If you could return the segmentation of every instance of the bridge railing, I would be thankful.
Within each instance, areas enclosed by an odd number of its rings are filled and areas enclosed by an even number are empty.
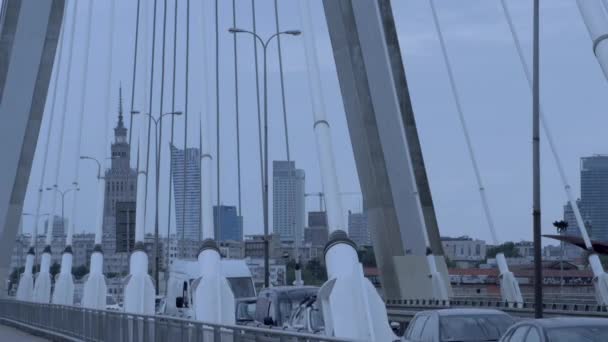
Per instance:
[[[200,341],[233,342],[298,342],[302,341],[311,342],[346,342],[347,340],[318,335],[314,335],[292,332],[279,329],[270,329],[242,326],[230,326],[170,317],[131,314],[117,311],[94,310],[79,307],[25,302],[7,299],[1,299],[0,304],[0,320],[46,334],[50,337],[66,340],[101,341],[139,341],[146,342],[159,341],[182,342]]]

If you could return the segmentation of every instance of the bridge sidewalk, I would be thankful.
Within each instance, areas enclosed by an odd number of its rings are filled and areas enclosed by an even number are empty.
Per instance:
[[[23,342],[40,342],[49,341],[49,340],[35,336],[19,330],[15,328],[0,324],[0,341]]]

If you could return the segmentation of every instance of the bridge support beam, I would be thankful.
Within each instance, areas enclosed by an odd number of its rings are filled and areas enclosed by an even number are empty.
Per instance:
[[[5,280],[9,272],[11,255],[19,223],[45,105],[47,92],[63,17],[65,0],[4,0],[4,16],[0,22],[0,117],[0,158],[3,162],[0,172],[0,295],[7,295]]]
[[[431,195],[410,98],[391,7],[389,0],[370,1],[366,0],[323,0],[324,6],[360,183],[366,206],[376,257],[381,273],[381,280],[386,299],[417,298],[432,298],[431,285],[428,276],[430,271],[425,256],[426,249],[425,232],[428,237],[431,249],[436,257],[439,272],[447,279],[447,272]],[[420,270],[420,276],[414,279],[408,269]],[[379,10],[370,10],[370,6],[379,6]]]

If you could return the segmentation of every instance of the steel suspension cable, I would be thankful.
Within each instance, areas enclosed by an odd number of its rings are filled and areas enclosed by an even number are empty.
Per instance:
[[[166,262],[169,266],[170,248],[171,219],[172,191],[173,161],[174,137],[174,132],[175,116],[171,114],[171,133],[170,138],[171,160],[169,166],[169,183],[168,194],[169,198],[168,203],[167,234]],[[178,0],[175,0],[174,5],[173,50],[172,79],[172,95],[171,112],[175,113],[175,99],[176,77],[176,64],[177,36],[178,3]],[[168,288],[168,275],[167,277],[167,290]]]
[[[74,1],[74,6],[72,15],[71,20],[71,29],[69,41],[68,52],[68,67],[65,80],[66,84],[64,91],[63,96],[61,107],[61,112],[64,113],[66,112],[67,97],[71,90],[71,79],[73,52],[74,34],[76,29],[76,25],[77,1]],[[73,229],[68,225],[67,230],[66,242],[66,246],[71,245],[72,237],[73,233]],[[62,217],[62,225],[65,231],[65,217]],[[79,160],[77,156],[74,160],[77,165]],[[62,135],[61,140],[62,142],[61,147],[63,144],[64,136]],[[71,195],[75,196],[76,191]],[[72,221],[74,221],[74,216],[72,216]],[[72,185],[77,186],[76,182]],[[58,165],[59,163],[61,159],[58,159]]]
[[[567,199],[573,211],[587,250],[593,250],[593,248],[585,224],[574,196],[572,193],[570,184],[566,175],[564,169],[561,159],[556,147],[548,121],[541,106],[540,111],[540,121],[559,173],[562,184],[566,193]],[[532,77],[530,69],[523,52],[521,43],[515,29],[513,21],[505,0],[500,0],[502,9],[506,19],[523,71],[531,90],[532,88]]]
[[[202,39],[201,44],[203,47],[203,62],[202,75],[203,95],[205,103],[205,118],[207,118],[207,122],[204,124],[208,125],[208,120],[212,112],[212,108],[210,96],[210,86],[207,80],[209,79],[210,71],[208,68],[210,67],[208,54],[207,53],[207,38],[205,29],[205,20],[203,19],[203,28],[201,37]],[[203,136],[203,134],[209,134],[209,130],[203,132],[202,119],[203,115],[200,113],[199,122],[199,149],[201,152],[201,175],[202,173],[202,163],[205,156],[202,151],[203,146],[202,142],[203,138],[207,139],[206,142],[209,143],[209,139]],[[213,195],[209,194],[206,198],[201,191],[201,207],[199,211],[200,212],[201,228],[206,219],[203,213],[205,206],[211,206]],[[200,240],[210,238],[204,234],[204,228],[198,230],[199,232]],[[202,9],[201,18],[206,18],[205,17],[205,8],[203,4]],[[211,184],[207,191],[211,192]],[[201,177],[201,184],[205,178]],[[208,152],[211,153],[209,148],[207,145]],[[208,171],[211,172],[211,166]],[[204,199],[208,199],[207,203]]]
[[[265,162],[264,164],[265,157],[263,152],[262,143],[262,133],[261,112],[260,97],[259,74],[258,48],[257,45],[258,43],[256,39],[255,34],[257,34],[256,16],[255,7],[255,0],[251,0],[252,16],[252,21],[254,37],[253,35],[252,40],[254,51],[255,77],[256,91],[257,116],[258,126],[258,142],[259,150],[260,172],[260,183],[261,187],[262,203],[265,201],[263,199],[264,195],[264,185],[265,183],[264,178]],[[266,215],[266,211],[264,210],[264,215]]]
[[[185,88],[185,97],[184,120],[184,149],[183,172],[183,197],[182,218],[183,222],[182,233],[182,241],[184,243],[186,223],[186,194],[187,172],[187,140],[188,132],[187,128],[188,124],[189,98],[189,51],[190,29],[190,0],[187,0],[186,7],[186,43]],[[186,248],[182,248],[183,251]]]
[[[60,112],[60,124],[59,143],[56,158],[56,162],[53,175],[51,178],[54,180],[53,186],[58,188],[59,170],[61,163],[64,139],[65,121],[65,107]],[[66,42],[65,39],[66,27],[64,26],[61,30],[61,49],[59,50],[57,62],[57,72],[53,81],[54,83],[54,87],[51,105],[51,110],[54,111],[57,98],[59,83],[59,78],[61,74],[64,47]],[[52,202],[51,219],[51,223],[47,225],[46,241],[45,242],[46,246],[50,246],[52,241],[52,231],[55,215],[57,211],[57,193],[53,193]],[[71,47],[69,41],[68,43],[67,49],[70,56],[71,54]],[[73,24],[75,21],[75,11],[73,11],[71,18]],[[64,13],[68,13],[67,5],[64,9]],[[66,80],[66,88],[70,81]],[[73,41],[73,33],[70,40]],[[62,216],[62,226],[64,221]],[[72,26],[72,33],[74,29]]]
[[[237,34],[233,34],[234,65],[235,98],[235,106],[236,128],[236,136],[237,158],[237,176],[238,198],[238,214],[241,218],[241,209],[242,205],[241,194],[241,168],[240,145],[240,133],[239,110],[239,98],[238,75],[238,59],[237,38]],[[233,27],[237,27],[236,12],[236,0],[232,0],[233,20]],[[218,216],[220,215],[218,211]]]
[[[131,148],[132,141],[133,125],[133,113],[135,109],[135,91],[136,87],[137,67],[137,63],[139,43],[139,36],[140,14],[140,4],[141,0],[137,0],[136,11],[135,34],[135,40],[133,56],[132,69],[131,99],[130,113],[129,132],[129,136],[128,140],[129,148]]]
[[[105,88],[104,105],[102,113],[103,119],[103,135],[99,157],[101,158],[100,163],[102,167],[106,167],[106,158],[108,138],[109,122],[109,110],[111,98],[111,93],[113,66],[114,33],[115,25],[115,0],[110,0],[110,24],[108,35],[108,44],[106,58],[108,68]],[[96,224],[96,228],[95,245],[101,245],[102,243],[104,214],[105,206],[105,179],[98,179],[98,216]]]
[[[214,230],[214,239],[218,239],[221,228],[221,215],[219,215],[219,209],[221,204],[220,187],[220,181],[221,177],[220,170],[220,129],[221,125],[220,118],[220,100],[219,77],[219,1],[215,0],[215,58],[216,66],[215,70],[216,92],[216,151],[217,163],[216,167],[217,189],[217,206],[218,210],[217,219],[217,225]]]
[[[164,104],[165,74],[166,39],[167,5],[167,0],[163,0],[163,7],[162,39],[161,56],[161,71],[160,94],[159,114],[155,133],[158,132],[156,144],[157,152],[155,157],[156,159],[156,167],[155,180],[156,184],[155,199],[155,246],[154,250],[155,270],[155,287],[156,293],[158,296],[160,290],[159,275],[160,261],[159,250],[160,252],[159,235],[159,219],[160,177],[160,165],[162,149],[162,131],[163,133],[162,119]]]
[[[132,69],[131,100],[130,111],[129,115],[130,119],[129,126],[129,135],[128,139],[129,153],[129,159],[130,161],[133,127],[133,115],[135,108],[135,92],[137,76],[137,64],[139,44],[140,9],[141,0],[137,0],[136,10],[135,33],[135,39],[133,56]],[[127,210],[127,234],[126,249],[127,253],[130,253],[130,224],[129,217],[130,213]],[[129,162],[129,168],[127,176],[127,186],[130,190],[130,185],[131,181],[130,177],[131,173],[131,167]],[[137,178],[137,175],[135,175],[135,183]]]
[[[71,88],[72,82],[69,81],[72,74],[72,61],[74,42],[74,33],[76,30],[76,15],[78,8],[78,3],[74,0],[74,6],[71,18],[70,35],[68,46],[68,68],[65,79],[66,85],[63,93],[63,97],[61,105],[62,121],[62,125],[64,127],[67,99]],[[61,141],[59,149],[59,157],[57,161],[55,179],[55,186],[58,183],[59,169],[63,147],[63,143],[65,138],[63,134],[63,127],[61,129]],[[68,225],[68,232],[66,242],[67,242],[72,240],[72,230]],[[65,217],[61,217],[61,224],[65,230]],[[76,164],[78,164],[78,159],[76,159]],[[55,193],[55,199],[57,197]],[[72,221],[74,218],[72,215]]]
[[[53,110],[54,102],[49,108],[47,131],[46,132],[46,140],[43,155],[42,170],[38,190],[38,195],[35,216],[34,232],[30,243],[30,247],[36,248],[36,241],[38,233],[38,226],[41,207],[44,195],[44,181],[46,174],[48,162],[49,148],[51,144],[51,135],[55,120],[55,111]],[[57,81],[59,72],[60,71],[54,68],[53,79],[53,99],[56,95]],[[59,47],[58,45],[59,53],[60,56],[63,49],[63,34],[64,28],[62,27],[60,32]],[[61,63],[59,57],[55,62],[58,68]],[[7,4],[5,0],[3,4]],[[38,254],[35,249],[35,254]],[[65,8],[64,13],[65,15]]]
[[[446,44],[441,25],[437,13],[435,4],[435,0],[429,0],[435,28],[438,36],[442,53],[448,76],[450,86],[456,107],[456,110],[463,134],[466,142],[468,153],[474,172],[484,212],[485,219],[491,234],[494,244],[498,246],[499,242],[495,227],[494,220],[490,210],[490,207],[481,175],[467,123],[464,114],[461,102],[461,97],[457,89],[452,65],[448,55]]]
[[[87,80],[88,76],[89,59],[90,49],[93,3],[91,2],[88,8],[85,35],[85,46],[82,70],[81,69],[82,79],[79,89],[82,89],[82,95],[79,99],[79,110],[77,116],[77,125],[78,129],[77,132],[76,149],[74,169],[74,185],[79,185],[80,179],[80,167],[79,158],[81,154],[82,147],[83,125],[83,120],[85,108],[88,84]],[[75,221],[76,213],[76,209],[78,202],[78,191],[75,191],[72,197],[72,215],[73,221]],[[71,239],[65,243],[67,244],[71,244]]]
[[[155,57],[156,30],[157,8],[157,1],[159,0],[154,0],[153,11],[152,40],[151,61],[150,72],[149,97],[148,108],[150,115],[152,111],[154,94],[153,95],[154,85]],[[146,155],[146,177],[145,184],[146,192],[145,190],[144,213],[144,218],[147,214],[148,186],[149,173],[150,147],[152,119],[151,115],[148,116],[148,121]]]
[[[299,263],[299,251],[301,235],[301,232],[296,232],[295,213],[296,200],[295,196],[294,179],[296,171],[294,161],[294,168],[292,173],[291,167],[291,163],[287,114],[284,84],[284,78],[282,57],[281,40],[279,20],[278,0],[274,0],[274,10],[277,45],[278,59],[279,64],[280,84],[282,104],[284,131],[286,155],[289,173],[288,174],[288,188],[289,194],[288,194],[290,202],[294,204],[294,212],[288,211],[289,218],[289,223],[293,229],[294,239],[295,255],[296,263]]]

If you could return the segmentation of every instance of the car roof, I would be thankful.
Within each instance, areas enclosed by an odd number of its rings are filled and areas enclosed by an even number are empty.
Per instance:
[[[440,317],[449,316],[455,316],[478,315],[509,315],[502,311],[494,309],[487,309],[465,308],[456,308],[452,309],[442,309],[426,311],[420,313],[437,313]]]
[[[602,318],[578,317],[558,317],[554,318],[537,319],[528,321],[521,322],[520,324],[531,323],[539,326],[545,328],[565,328],[569,327],[590,326],[608,326],[608,319]]]

